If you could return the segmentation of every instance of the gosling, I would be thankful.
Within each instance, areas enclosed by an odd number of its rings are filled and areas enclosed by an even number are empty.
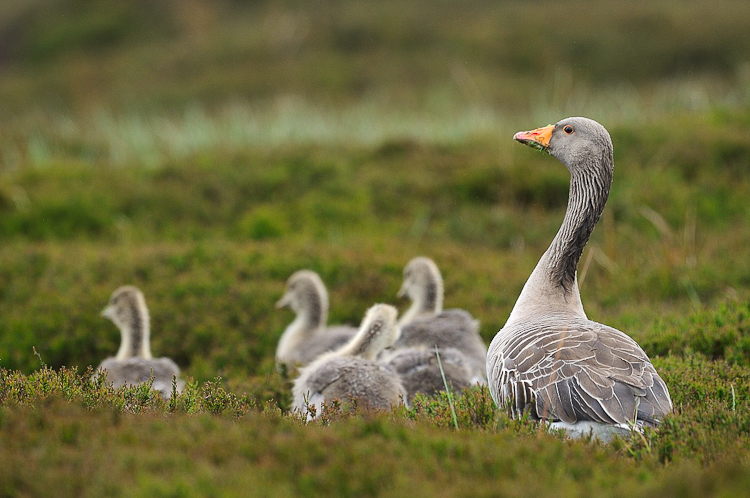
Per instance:
[[[424,318],[434,316],[442,311],[443,303],[443,280],[440,272],[434,261],[426,257],[415,257],[405,267],[403,271],[403,283],[397,295],[400,299],[407,296],[411,299],[412,305],[402,316],[399,320],[399,325],[403,326],[418,318]]]
[[[322,354],[339,348],[350,341],[357,332],[357,328],[345,326],[326,327],[329,306],[327,290],[318,274],[309,270],[300,270],[291,275],[287,282],[285,295],[275,304],[277,309],[290,307],[297,315],[294,321],[286,328],[279,341],[276,352],[276,364],[289,368],[307,365]]]
[[[335,351],[325,353],[307,366],[300,369],[300,376],[295,380],[293,388],[293,404],[295,410],[310,419],[320,416],[323,402],[329,402],[335,399],[343,401],[356,400],[357,406],[367,410],[389,410],[395,405],[406,402],[407,394],[397,373],[387,365],[377,362],[376,358],[383,349],[389,347],[398,337],[397,312],[394,307],[382,304],[376,304],[368,310],[357,333],[350,342]]]
[[[430,258],[418,257],[411,260],[404,269],[404,282],[398,294],[399,298],[406,295],[412,299],[413,304],[400,320],[401,336],[393,346],[394,351],[407,348],[428,350],[434,355],[435,345],[442,351],[455,350],[463,355],[462,363],[469,369],[471,378],[486,385],[486,372],[485,368],[487,349],[479,333],[479,323],[467,311],[459,309],[451,309],[443,311],[443,279],[437,266]]]
[[[452,348],[439,350],[440,363],[438,363],[435,349],[406,348],[397,350],[390,354],[386,354],[384,361],[398,373],[407,392],[407,403],[412,405],[415,394],[421,393],[428,396],[432,396],[445,389],[445,384],[455,393],[463,390],[473,385],[486,383],[484,378],[472,373],[472,368],[464,354]],[[443,373],[445,377],[445,382],[443,380]],[[442,365],[442,374],[440,369]]]
[[[123,386],[140,384],[153,378],[152,388],[157,391],[167,400],[171,397],[174,379],[176,379],[176,388],[179,393],[184,386],[184,381],[179,378],[180,369],[170,358],[152,358],[150,346],[150,320],[144,297],[140,290],[132,286],[123,286],[114,291],[108,304],[100,314],[112,321],[121,331],[121,344],[116,356],[108,358],[101,362],[93,377],[97,377],[102,371],[106,371],[106,380],[116,388]]]

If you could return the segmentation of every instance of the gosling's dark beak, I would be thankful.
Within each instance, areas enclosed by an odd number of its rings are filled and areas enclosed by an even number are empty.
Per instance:
[[[550,125],[529,131],[522,131],[515,134],[513,139],[528,146],[544,151],[548,151],[551,136],[554,129],[554,125]]]
[[[113,312],[113,308],[110,304],[101,311],[100,315],[103,317],[111,319]]]
[[[405,281],[397,293],[397,298],[403,298],[407,293],[409,286],[407,282]]]
[[[281,309],[290,305],[292,300],[292,298],[291,294],[287,293],[285,293],[282,297],[275,305],[276,309]]]

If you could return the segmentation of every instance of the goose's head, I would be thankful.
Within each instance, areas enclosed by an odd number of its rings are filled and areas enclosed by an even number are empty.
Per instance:
[[[413,302],[428,302],[437,308],[442,308],[443,283],[441,274],[436,264],[430,259],[426,257],[416,257],[409,262],[405,267],[403,273],[403,283],[397,295],[400,297],[408,296]],[[440,309],[430,310],[437,312],[441,310]]]
[[[144,320],[148,321],[148,312],[143,294],[139,289],[133,286],[123,286],[114,291],[107,306],[102,310],[101,315],[107,318],[117,325],[123,331],[129,331],[142,328]]]
[[[384,304],[376,304],[368,310],[360,326],[358,333],[352,340],[350,354],[357,355],[370,360],[374,360],[380,352],[389,347],[400,337],[400,329],[397,324],[397,311],[395,307]]]
[[[559,160],[574,174],[587,172],[592,168],[608,168],[611,174],[612,164],[612,142],[609,134],[603,126],[594,120],[583,117],[571,117],[562,120],[555,124],[529,131],[524,131],[516,133],[513,138],[519,142],[540,150],[547,152]]]
[[[290,276],[287,282],[285,294],[282,297],[276,304],[276,308],[279,309],[286,307],[291,308],[295,313],[300,314],[315,312],[316,313],[321,313],[327,310],[328,302],[328,298],[326,288],[318,274],[309,270],[299,270]]]

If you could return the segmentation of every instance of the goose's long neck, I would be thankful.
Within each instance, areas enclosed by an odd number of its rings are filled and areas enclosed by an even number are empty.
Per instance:
[[[139,357],[149,359],[152,357],[150,347],[150,321],[147,309],[140,309],[136,304],[132,304],[130,312],[130,323],[121,326],[121,344],[117,354],[116,358],[120,360],[124,360],[128,358]]]
[[[609,148],[601,157],[590,160],[572,169],[568,205],[563,222],[555,237],[528,280],[509,318],[509,322],[525,315],[539,311],[546,313],[552,311],[571,312],[586,317],[581,301],[577,281],[577,268],[582,252],[602,213],[608,197],[612,181],[612,152]]]

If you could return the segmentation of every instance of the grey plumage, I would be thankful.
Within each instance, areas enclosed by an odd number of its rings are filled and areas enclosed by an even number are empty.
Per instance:
[[[514,139],[547,151],[566,165],[571,174],[570,196],[564,220],[556,236],[530,276],[506,324],[490,344],[487,360],[487,373],[491,395],[497,404],[515,416],[527,411],[534,418],[547,421],[576,437],[591,432],[603,439],[628,432],[632,426],[655,425],[673,408],[667,387],[640,346],[629,336],[611,327],[589,320],[584,312],[576,278],[576,269],[583,249],[606,204],[613,176],[612,144],[608,133],[600,124],[586,118],[568,118],[556,124],[529,132],[519,132]]]
[[[299,349],[296,350],[294,363],[301,365],[307,365],[318,357],[327,352],[335,351],[345,345],[353,338],[357,331],[355,327],[341,326],[336,326],[332,327],[327,327],[317,332],[307,340],[301,343]]]
[[[391,348],[394,350],[408,348],[420,348],[434,351],[436,345],[441,351],[452,349],[459,351],[466,357],[466,362],[472,376],[484,380],[487,349],[479,333],[479,323],[466,311],[459,309],[450,309],[429,317],[414,320],[401,327],[401,335]]]
[[[408,395],[407,401],[411,403],[415,394],[420,393],[431,396],[445,389],[436,354],[434,349],[425,349],[407,348],[394,351],[391,355],[386,357],[384,361],[397,372]],[[445,349],[440,351],[440,359],[447,382],[452,392],[458,392],[480,381],[484,382],[483,377],[478,379],[473,376],[465,356],[460,352],[454,349]]]
[[[343,325],[330,327],[326,327],[328,312],[328,294],[324,284],[317,274],[309,270],[301,270],[294,273],[288,280],[285,294],[277,303],[276,308],[289,307],[298,315],[286,329],[279,341],[276,354],[277,363],[291,367],[303,366],[308,364],[324,353],[338,349],[351,340],[357,332],[357,328]]]
[[[443,310],[443,279],[437,265],[428,257],[415,257],[405,266],[403,283],[398,296],[408,295],[414,303],[400,318],[401,337],[383,357],[387,360],[399,354],[398,368],[411,395],[420,392],[431,394],[444,389],[434,357],[435,346],[450,360],[446,371],[457,390],[475,382],[485,383],[486,347],[479,334],[479,324],[465,311],[459,309]],[[425,362],[420,366],[419,361]]]
[[[173,378],[177,380],[177,392],[181,391],[185,382],[179,378],[180,370],[170,358],[152,358],[150,346],[150,320],[144,297],[140,290],[132,286],[123,286],[114,292],[107,307],[102,311],[102,315],[115,323],[121,331],[121,344],[116,356],[105,359],[97,368],[94,378],[98,377],[102,370],[106,370],[107,380],[115,387],[139,384],[153,378],[153,388],[166,398],[171,398]]]
[[[320,410],[321,402],[337,399],[345,402],[356,398],[359,407],[372,410],[388,410],[402,400],[406,402],[408,395],[395,371],[387,365],[357,357],[333,357],[324,362],[306,377],[304,386],[296,390],[295,407],[302,412],[306,412],[306,406],[316,405],[316,410]]]
[[[618,330],[592,321],[560,314],[553,314],[542,319],[505,326],[491,343],[487,366],[491,395],[517,415],[528,410],[532,418],[573,423],[580,421],[592,421],[604,424],[627,424],[635,419],[654,426],[660,418],[671,410],[671,401],[666,386],[643,351],[633,339]]]
[[[293,403],[295,410],[312,418],[307,408],[314,406],[319,416],[322,403],[334,400],[346,401],[356,398],[358,406],[366,409],[385,410],[407,398],[407,394],[396,372],[387,365],[375,361],[375,357],[386,347],[392,344],[398,336],[399,331],[396,322],[397,311],[390,305],[375,305],[368,311],[356,336],[348,343],[338,350],[324,354],[307,366],[301,368],[299,377],[295,380],[293,388]]]
[[[140,384],[149,380],[153,377],[152,389],[159,392],[166,399],[171,398],[173,377],[177,379],[177,392],[181,391],[184,386],[184,382],[180,377],[180,369],[170,358],[155,358],[149,359],[137,357],[120,360],[112,357],[104,360],[98,367],[97,371],[105,370],[109,382],[116,388],[128,385],[132,386]]]

